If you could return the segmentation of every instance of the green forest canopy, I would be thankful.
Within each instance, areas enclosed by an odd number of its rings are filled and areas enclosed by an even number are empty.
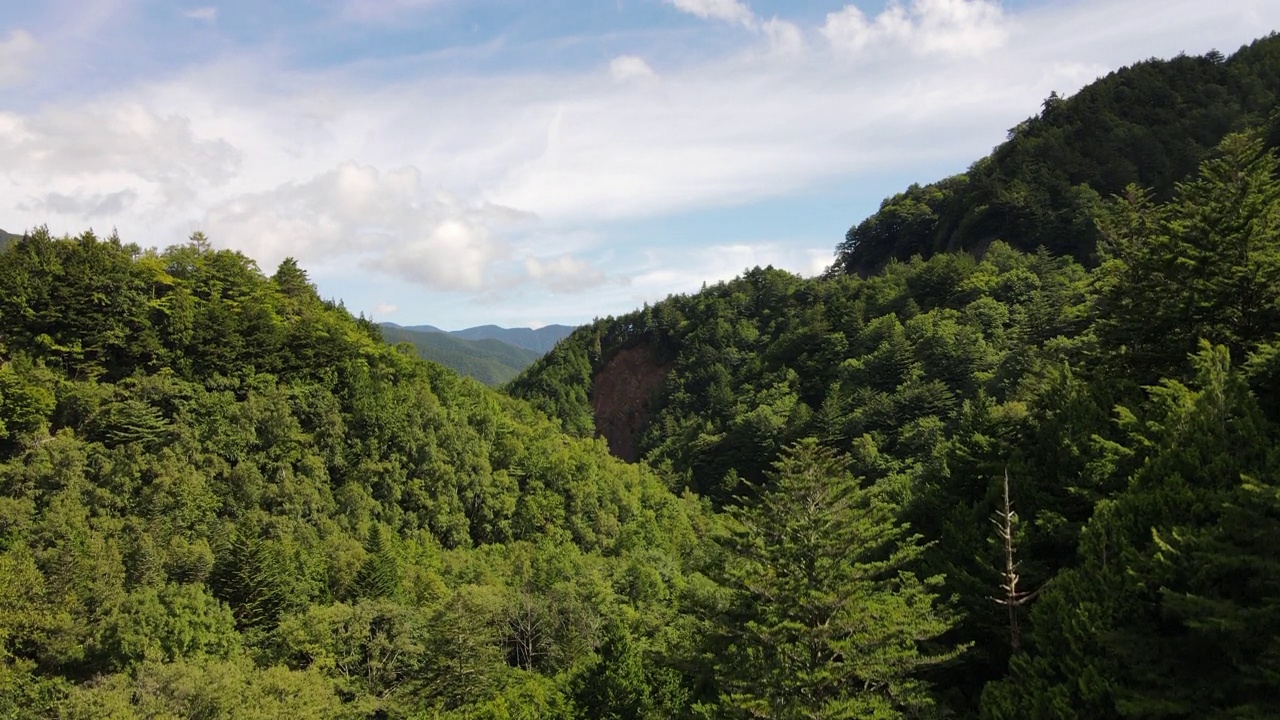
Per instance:
[[[384,342],[378,327],[321,298],[292,259],[267,276],[242,254],[212,249],[204,237],[157,252],[92,235],[59,239],[35,230],[0,254],[0,717],[683,718],[1178,718],[1275,716],[1280,679],[1280,166],[1265,101],[1219,133],[1214,114],[1191,116],[1203,149],[1169,184],[1119,186],[1062,215],[1087,234],[1056,247],[1010,223],[971,254],[927,247],[930,232],[908,234],[913,255],[810,280],[769,268],[581,328],[499,393]],[[622,464],[595,435],[595,406],[612,361],[637,348],[661,381],[629,411],[641,463]],[[1247,95],[1280,75],[1273,37],[1237,55],[1140,64],[1159,83]],[[1252,56],[1260,81],[1224,85],[1216,67],[1243,68]],[[983,196],[963,196],[952,209],[976,218]],[[1095,252],[1086,266],[1063,250]]]
[[[954,599],[961,618],[943,648],[970,648],[954,660],[926,673],[938,701],[956,716],[998,718],[1261,717],[1276,713],[1280,608],[1280,547],[1270,529],[1276,525],[1280,355],[1280,211],[1273,106],[1204,152],[1197,167],[1162,190],[1131,185],[1081,211],[1091,263],[1087,266],[1014,232],[990,241],[980,253],[942,252],[889,261],[868,277],[838,271],[812,280],[768,268],[581,329],[510,385],[510,391],[560,418],[567,430],[587,437],[595,433],[595,399],[616,358],[648,357],[665,378],[631,413],[638,454],[676,487],[691,490],[729,513],[772,487],[772,470],[794,445],[814,437],[822,447],[847,456],[855,476],[882,489],[928,545],[913,567],[918,578],[943,578],[937,594]],[[1010,578],[1005,547],[990,520],[1002,510],[1002,478],[1010,477],[1015,571],[1028,598],[1011,611],[997,602]],[[1154,74],[1223,64],[1219,58],[1178,58]],[[1272,36],[1247,52],[1274,59],[1279,40]],[[1280,59],[1258,66],[1258,77],[1278,78]]]

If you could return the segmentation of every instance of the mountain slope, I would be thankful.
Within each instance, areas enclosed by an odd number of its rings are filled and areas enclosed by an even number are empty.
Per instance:
[[[380,325],[384,339],[392,343],[407,342],[413,345],[420,357],[443,365],[490,386],[500,385],[510,380],[539,357],[541,353],[519,347],[494,339],[469,340],[441,331],[422,331],[384,323]]]
[[[1009,242],[987,239],[963,253],[932,245],[937,219],[913,226],[883,211],[877,218],[908,247],[936,249],[911,259],[810,280],[769,268],[579,329],[508,386],[579,434],[603,436],[617,455],[636,458],[718,505],[731,509],[770,492],[774,463],[807,437],[846,457],[852,472],[905,506],[901,517],[930,544],[919,566],[965,614],[951,638],[973,649],[931,677],[950,711],[960,717],[1226,717],[1269,707],[1280,690],[1275,667],[1280,582],[1277,543],[1255,529],[1275,525],[1280,485],[1280,174],[1274,131],[1264,110],[1242,120],[1246,131],[1223,137],[1189,175],[1170,177],[1171,187],[1090,201],[1073,220],[1098,234],[1093,268],[1038,247],[1048,229],[1008,224]],[[980,195],[946,194],[968,182],[964,178],[940,195],[958,217],[990,217]],[[1258,77],[1280,78],[1280,58],[1274,38],[1258,42]],[[1217,60],[1179,58],[1168,72],[1216,73]],[[1007,540],[992,530],[992,516],[1006,519]]]
[[[323,300],[292,259],[267,278],[244,255],[193,244],[146,252],[91,234],[61,240],[39,230],[0,254],[0,716],[17,718],[94,717],[506,717],[513,706],[530,718],[637,716],[593,669],[620,662],[639,677],[680,690],[684,682],[672,659],[693,637],[675,601],[706,594],[687,584],[702,556],[705,518],[697,502],[675,498],[653,472],[617,461],[597,442],[572,439],[526,405],[384,343],[376,327]],[[643,699],[654,718],[684,715],[688,694]]]
[[[1226,60],[1219,54],[1140,62],[1105,76],[1066,99],[1051,95],[1039,112],[1010,131],[1008,140],[964,173],[923,187],[915,185],[883,202],[879,211],[851,228],[838,248],[834,270],[865,275],[896,259],[951,250],[979,250],[998,238],[1028,252],[1042,245],[1054,253],[1069,255],[1084,263],[1092,263],[1099,236],[1091,218],[1102,199],[1121,193],[1129,183],[1152,189],[1157,200],[1170,198],[1176,183],[1189,176],[1227,133],[1265,124],[1273,111],[1280,88],[1280,36],[1272,35],[1246,46]]]
[[[5,232],[7,231],[0,230],[0,251],[2,251],[12,243],[20,239],[23,236]]]

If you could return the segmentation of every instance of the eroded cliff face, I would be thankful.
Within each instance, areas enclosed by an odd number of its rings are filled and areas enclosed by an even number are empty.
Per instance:
[[[621,350],[612,356],[594,377],[591,392],[591,400],[597,433],[605,438],[612,454],[625,461],[634,462],[639,459],[639,441],[652,419],[652,410],[655,399],[673,365],[669,362],[661,362],[656,352],[648,346],[641,345]]]

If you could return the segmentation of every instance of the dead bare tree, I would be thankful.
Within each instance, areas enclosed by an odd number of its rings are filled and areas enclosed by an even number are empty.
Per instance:
[[[1018,618],[1018,609],[1033,599],[1040,590],[1026,591],[1017,589],[1020,578],[1018,571],[1019,564],[1015,556],[1015,530],[1018,518],[1011,506],[1008,472],[1006,468],[1003,483],[1003,503],[990,521],[997,526],[997,533],[1003,545],[1005,560],[1005,565],[1002,574],[1002,586],[1003,596],[991,598],[997,603],[1006,606],[1008,611],[1011,648],[1016,651],[1020,645],[1020,634]]]

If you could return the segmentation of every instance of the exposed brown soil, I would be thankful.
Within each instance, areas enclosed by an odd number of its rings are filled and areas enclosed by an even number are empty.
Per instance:
[[[652,418],[651,410],[654,398],[672,367],[671,363],[660,363],[654,351],[646,346],[637,346],[618,351],[596,375],[592,383],[591,399],[597,433],[605,438],[612,454],[630,463],[639,459],[637,444]]]

